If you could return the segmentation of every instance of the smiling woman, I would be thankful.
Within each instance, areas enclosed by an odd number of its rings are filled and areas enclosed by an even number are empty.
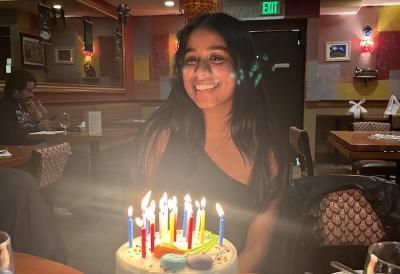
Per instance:
[[[5,66],[7,62],[11,62],[12,71],[22,68],[30,71],[38,80],[37,91],[72,91],[125,92],[124,85],[125,81],[123,64],[124,58],[124,47],[117,48],[116,39],[120,39],[123,46],[123,38],[124,30],[118,23],[116,13],[112,11],[112,6],[106,3],[104,8],[96,2],[85,0],[72,0],[70,1],[57,1],[62,7],[64,18],[62,25],[56,22],[62,19],[55,13],[48,25],[48,33],[50,38],[44,45],[40,40],[41,26],[37,3],[29,1],[0,1],[0,8],[1,37],[0,72],[0,80],[6,78]],[[84,52],[84,19],[92,24],[92,53],[88,54]],[[96,79],[88,81],[83,65],[89,62],[97,73]],[[46,2],[49,9],[55,3],[51,0]],[[16,40],[20,48],[11,46]],[[116,29],[120,29],[116,38]],[[30,23],[26,24],[27,17]],[[38,6],[43,9],[43,4]],[[0,81],[0,87],[4,84]]]

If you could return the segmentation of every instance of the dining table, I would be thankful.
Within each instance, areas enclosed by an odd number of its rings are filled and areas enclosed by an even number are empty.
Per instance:
[[[95,172],[99,166],[100,162],[100,142],[107,140],[121,140],[127,138],[133,137],[136,133],[138,129],[122,128],[103,128],[101,133],[97,133],[91,134],[85,131],[81,131],[67,132],[67,134],[61,133],[54,134],[50,134],[47,132],[37,132],[33,134],[29,134],[28,137],[30,139],[35,139],[44,140],[50,144],[58,144],[64,142],[72,143],[76,142],[81,143],[88,142],[90,143],[91,161],[92,172]]]
[[[392,160],[396,162],[396,182],[400,182],[400,132],[392,131],[364,132],[365,131],[330,131],[328,141],[330,143],[341,153],[347,157],[353,159],[369,159]]]
[[[83,274],[83,272],[77,270],[69,266],[46,259],[22,253],[17,252],[13,252],[14,261],[15,269],[15,273],[22,274],[38,274],[36,273],[45,274]]]
[[[130,118],[126,119],[118,120],[111,122],[111,125],[114,127],[131,128],[137,128],[142,124],[143,124],[145,120],[141,119],[137,119]]]
[[[0,143],[0,150],[7,148],[8,148],[8,152],[12,155],[4,157],[0,156],[0,167],[12,168],[16,168],[24,165],[29,163],[30,161],[31,156],[32,152],[33,151],[37,149],[43,148],[43,146],[27,146],[7,145],[1,145]]]

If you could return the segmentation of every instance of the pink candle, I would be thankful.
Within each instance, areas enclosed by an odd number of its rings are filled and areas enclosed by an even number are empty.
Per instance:
[[[141,228],[142,252],[142,258],[146,258],[146,228],[144,227],[144,223],[140,218],[136,218],[135,220],[137,225]]]
[[[177,224],[178,214],[177,199],[175,195],[172,200],[173,200],[174,206],[175,217],[174,222],[174,241],[177,241]]]
[[[153,254],[154,250],[155,236],[155,226],[154,222],[150,224],[150,228],[151,244],[151,251]]]
[[[192,243],[193,227],[193,215],[190,215],[189,219],[188,220],[188,228],[187,232],[188,240],[188,249],[191,249],[192,247]]]

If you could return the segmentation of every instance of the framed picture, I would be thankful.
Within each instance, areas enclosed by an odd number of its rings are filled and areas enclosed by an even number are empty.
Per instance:
[[[92,31],[93,25],[90,21],[86,20],[83,21],[84,25],[84,51],[89,53],[93,53],[93,40]]]
[[[72,47],[56,47],[58,48],[54,48],[55,62],[57,64],[74,64],[74,48]]]
[[[335,42],[326,42],[325,45],[325,61],[350,61],[351,57],[351,45],[350,41],[339,41]]]
[[[42,43],[51,44],[51,32],[50,11],[50,7],[40,4],[38,4],[38,8],[39,26],[39,41]]]
[[[21,62],[22,66],[34,66],[45,67],[45,46],[44,44],[39,42],[39,37],[22,33],[20,33],[20,42],[21,58]]]

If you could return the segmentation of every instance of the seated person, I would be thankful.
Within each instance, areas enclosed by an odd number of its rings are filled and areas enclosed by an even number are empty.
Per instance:
[[[28,134],[34,132],[51,129],[51,122],[35,114],[30,114],[28,110],[27,103],[31,102],[31,98],[34,96],[33,91],[36,85],[36,78],[29,72],[22,70],[18,70],[11,73],[5,82],[4,91],[4,95],[0,100],[0,144],[5,145],[45,145],[43,140],[28,139]],[[58,187],[68,189],[69,192],[77,193],[76,188],[72,187],[71,184],[78,184],[82,180],[87,181],[90,173],[90,152],[86,149],[76,148],[72,148],[72,154],[69,158]],[[66,209],[59,206],[65,206],[68,202],[64,198],[61,205],[60,192],[58,191],[54,213],[55,217],[59,219],[72,219],[74,215]],[[62,187],[65,183],[69,186]]]
[[[28,173],[18,170],[0,167],[0,231],[5,231],[10,235],[12,244],[13,251],[34,255],[59,262],[59,263],[68,264],[68,253],[66,245],[48,208],[38,190],[38,182]]]

